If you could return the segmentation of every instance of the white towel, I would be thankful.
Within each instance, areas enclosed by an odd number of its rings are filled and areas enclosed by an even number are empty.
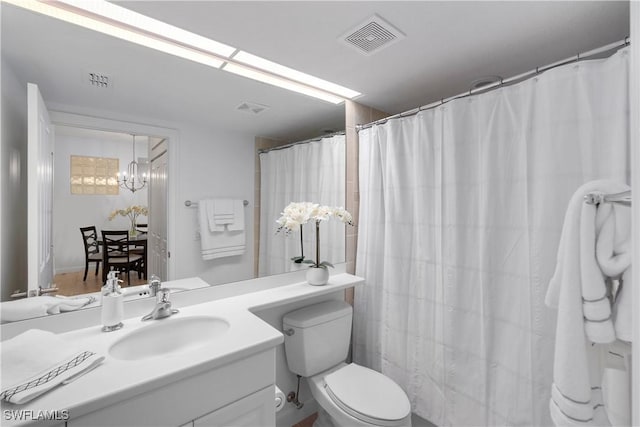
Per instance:
[[[602,229],[598,237],[596,249],[598,264],[605,275],[618,281],[619,285],[617,292],[613,309],[613,320],[617,339],[632,342],[632,295],[631,238],[631,207],[618,204],[602,204],[598,210],[602,212],[603,222]]]
[[[2,367],[2,389],[0,393],[0,399],[16,404],[23,404],[35,398],[61,384],[67,384],[95,368],[104,360],[104,356],[85,348],[78,344],[66,340],[48,331],[32,329],[2,343],[1,353]]]
[[[231,231],[222,226],[222,231],[212,231],[210,228],[210,214],[209,216],[210,207],[205,203],[199,203],[199,217],[201,244],[201,254],[203,259],[207,260],[244,254],[246,247],[244,230],[236,231]]]
[[[602,386],[604,403],[608,417],[612,425],[617,426],[631,426],[631,364],[632,350],[630,344],[621,341],[617,341],[609,346],[605,367]]]
[[[206,205],[208,224],[209,230],[213,232],[222,232],[226,230],[233,231],[239,231],[244,230],[245,226],[244,215],[244,201],[240,199],[207,199],[200,202]]]
[[[62,312],[74,311],[83,307],[96,301],[93,296],[72,297],[58,296],[37,296],[35,297],[25,298],[13,301],[2,302],[0,305],[0,319],[4,322],[9,322],[23,320],[53,314],[58,314]]]
[[[597,206],[584,203],[584,195],[591,192],[616,193],[625,189],[623,184],[603,180],[587,183],[580,187],[571,198],[565,217],[558,253],[556,270],[550,282],[545,301],[548,306],[558,309],[554,363],[554,381],[550,406],[554,422],[558,425],[607,425],[607,420],[601,402],[600,386],[602,369],[600,354],[603,349],[590,343],[611,343],[615,338],[605,278],[596,261],[596,241],[599,230],[596,224]],[[602,225],[606,215],[602,214],[598,219]]]
[[[238,199],[232,201],[233,207],[233,214],[234,220],[232,223],[228,224],[227,229],[230,231],[244,231],[245,226],[244,215],[244,200]]]

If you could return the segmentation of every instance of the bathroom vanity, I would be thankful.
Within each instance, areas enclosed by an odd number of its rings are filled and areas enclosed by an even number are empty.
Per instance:
[[[283,334],[253,313],[292,304],[303,305],[308,301],[341,296],[343,290],[361,283],[361,278],[341,272],[331,277],[327,286],[311,286],[292,275],[297,282],[274,286],[268,285],[269,278],[252,280],[248,289],[260,288],[262,279],[269,289],[250,291],[240,295],[215,298],[211,290],[190,292],[174,300],[174,305],[180,312],[168,318],[143,322],[137,311],[134,317],[127,311],[123,329],[105,334],[99,324],[63,332],[63,337],[78,342],[88,349],[106,355],[102,365],[67,385],[61,386],[23,405],[2,403],[2,425],[105,426],[201,426],[222,425],[245,426],[275,426],[274,388],[276,381],[276,348],[283,343]],[[63,413],[67,419],[47,420],[16,419],[10,416],[13,411],[35,414],[44,411]],[[145,304],[139,311],[150,311],[155,302],[151,297],[148,301],[134,303]],[[31,328],[50,329],[44,321],[40,326],[30,323]],[[202,302],[208,294],[212,299]]]

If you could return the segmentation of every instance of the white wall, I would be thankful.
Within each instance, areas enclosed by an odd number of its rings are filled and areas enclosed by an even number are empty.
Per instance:
[[[54,165],[54,203],[53,222],[54,266],[56,274],[84,269],[84,248],[79,228],[95,225],[99,233],[105,229],[130,229],[129,218],[118,216],[109,222],[108,217],[114,209],[123,209],[134,204],[148,206],[148,196],[147,187],[134,193],[120,188],[120,195],[85,195],[71,194],[70,181],[70,155],[119,158],[120,171],[125,170],[132,157],[132,136],[101,132],[76,131],[66,128],[56,127],[55,136]],[[148,137],[136,137],[136,157],[147,157],[148,147]],[[139,217],[139,223],[147,223],[147,217]]]
[[[178,208],[176,212],[177,230],[176,237],[179,250],[180,262],[176,264],[176,278],[191,277],[195,273],[210,284],[217,284],[253,278],[253,247],[254,166],[254,135],[248,135],[223,133],[190,127],[186,127],[181,130],[178,189]],[[244,255],[207,261],[203,261],[200,255],[200,241],[196,240],[197,222],[197,208],[188,208],[183,205],[186,200],[196,201],[210,197],[223,197],[243,199],[249,201],[249,205],[245,207],[245,226],[246,250]]]
[[[5,60],[1,63],[1,141],[1,181],[0,194],[1,212],[0,266],[1,300],[7,300],[12,291],[21,288],[26,291],[27,277],[27,207],[26,152],[27,130],[26,83],[20,82],[15,73],[8,66]]]

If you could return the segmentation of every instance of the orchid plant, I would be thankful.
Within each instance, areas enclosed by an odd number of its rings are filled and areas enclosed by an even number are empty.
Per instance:
[[[333,265],[327,261],[320,261],[320,222],[335,218],[348,225],[353,225],[352,215],[347,210],[342,207],[331,207],[308,202],[293,202],[286,206],[280,217],[277,221],[278,227],[275,233],[282,232],[288,235],[294,230],[299,228],[301,234],[300,239],[302,248],[302,226],[310,221],[314,221],[316,230],[316,261],[305,260],[303,251],[301,256],[292,258],[293,262],[310,264],[315,268],[322,268],[333,267]]]

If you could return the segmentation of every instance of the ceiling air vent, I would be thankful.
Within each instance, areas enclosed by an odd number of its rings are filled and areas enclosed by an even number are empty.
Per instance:
[[[247,102],[243,102],[237,107],[236,108],[237,110],[243,112],[250,114],[257,115],[263,112],[269,108],[268,106],[255,103]]]
[[[353,29],[348,31],[340,37],[340,40],[347,45],[356,49],[361,53],[368,56],[404,38],[404,34],[378,15],[374,15],[369,18]]]
[[[108,75],[92,72],[88,72],[86,75],[86,82],[91,86],[98,88],[108,88],[112,85],[111,79]]]

